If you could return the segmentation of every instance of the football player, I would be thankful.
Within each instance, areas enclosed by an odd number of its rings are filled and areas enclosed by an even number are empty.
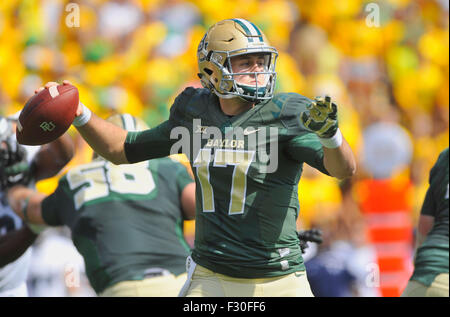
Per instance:
[[[29,246],[33,244],[41,228],[26,225],[11,209],[7,201],[5,193],[8,187],[18,184],[31,185],[35,182],[55,175],[73,158],[74,145],[70,136],[65,134],[53,142],[41,147],[22,146],[16,143],[14,123],[15,119],[0,117],[0,297],[18,296],[23,297],[28,296],[26,284],[26,279],[31,257]]]
[[[177,296],[186,278],[185,260],[189,253],[190,248],[183,238],[183,219],[192,219],[195,214],[195,184],[185,166],[171,158],[163,158],[126,165],[115,165],[95,154],[92,162],[73,168],[61,178],[55,192],[47,197],[23,186],[14,186],[8,192],[8,199],[15,212],[27,222],[37,225],[59,226],[66,225],[71,229],[73,242],[84,259],[87,276],[91,285],[99,296]],[[136,131],[149,128],[143,121],[128,114],[116,114],[107,120],[129,131]]]
[[[414,263],[414,271],[407,286],[402,294],[402,297],[449,297],[449,181],[449,150],[448,148],[441,152],[436,163],[430,171],[429,180],[429,186],[422,207],[417,231],[416,252]]]
[[[218,22],[209,29],[199,44],[197,56],[201,82],[204,88],[197,89],[189,87],[179,94],[171,108],[169,119],[155,128],[141,132],[128,132],[102,120],[80,102],[74,124],[84,138],[97,153],[116,164],[134,163],[179,152],[187,154],[195,175],[197,201],[195,243],[191,256],[187,260],[189,279],[179,296],[312,296],[307,279],[296,229],[296,220],[299,214],[298,185],[304,162],[326,174],[342,179],[354,175],[356,167],[352,151],[338,127],[336,104],[328,96],[312,100],[296,93],[274,93],[276,78],[275,66],[278,54],[276,49],[270,46],[263,32],[255,24],[243,19],[229,19]],[[46,83],[45,90],[57,83]]]

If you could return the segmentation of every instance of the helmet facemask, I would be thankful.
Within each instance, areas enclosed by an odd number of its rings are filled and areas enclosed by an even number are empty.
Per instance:
[[[238,96],[249,101],[258,101],[270,99],[272,98],[276,79],[275,64],[277,56],[276,53],[270,53],[266,52],[262,53],[249,53],[230,56],[225,64],[224,76],[224,80],[232,80],[233,89],[228,94],[232,96]],[[232,57],[244,56],[250,54],[254,54],[263,58],[263,71],[250,71],[251,69],[240,71],[233,70],[231,60]],[[254,84],[245,83],[238,79],[243,76],[249,76],[254,82]]]

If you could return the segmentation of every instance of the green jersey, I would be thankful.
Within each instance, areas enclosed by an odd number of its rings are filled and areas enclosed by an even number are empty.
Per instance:
[[[190,250],[183,236],[182,223],[183,219],[180,199],[181,193],[185,186],[193,181],[183,165],[169,158],[157,159],[136,164],[116,165],[101,159],[74,168],[61,178],[56,191],[42,202],[42,215],[45,222],[52,226],[67,225],[71,230],[74,244],[84,259],[87,276],[93,289],[100,294],[104,289],[121,281],[143,279],[146,271],[151,268],[165,269],[176,275],[185,272],[185,262]]]
[[[424,242],[418,249],[415,258],[415,268],[411,279],[421,282],[429,287],[437,274],[449,272],[449,150],[447,147],[440,155],[437,161],[430,172],[429,185],[422,208],[421,214],[434,217],[434,224],[431,230],[428,234]]]
[[[322,147],[316,135],[307,131],[300,122],[300,114],[311,101],[303,96],[293,93],[275,95],[272,100],[257,105],[244,113],[231,117],[222,112],[218,98],[207,89],[188,88],[175,99],[169,120],[154,129],[143,132],[129,132],[125,146],[127,159],[132,162],[175,152],[183,152],[189,157],[196,181],[196,200],[197,204],[195,242],[192,257],[195,262],[213,271],[235,277],[254,278],[277,276],[305,270],[296,229],[296,220],[299,214],[298,185],[302,171],[302,164],[306,163],[325,173]]]

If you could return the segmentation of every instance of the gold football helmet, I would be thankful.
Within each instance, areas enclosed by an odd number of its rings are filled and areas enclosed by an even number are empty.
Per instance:
[[[228,19],[219,22],[212,26],[203,37],[198,47],[197,58],[198,58],[199,74],[203,87],[207,88],[214,92],[219,98],[232,98],[237,96],[249,101],[257,101],[272,99],[276,78],[275,66],[278,54],[277,50],[269,45],[268,40],[259,28],[249,21],[242,19]],[[234,73],[231,67],[231,63],[230,59],[235,56],[255,53],[264,55],[264,71],[260,72]],[[256,85],[251,85],[243,84],[236,81],[234,76],[247,75],[255,76]],[[258,76],[264,75],[264,85],[258,85]]]

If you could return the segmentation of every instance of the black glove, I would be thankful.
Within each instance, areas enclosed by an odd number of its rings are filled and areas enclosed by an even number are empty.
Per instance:
[[[27,186],[29,185],[32,180],[32,176],[35,165],[33,163],[29,164],[26,159],[23,161],[21,161],[14,164],[5,168],[6,182],[6,187],[8,188],[13,186],[17,184],[21,184]]]
[[[323,232],[319,229],[313,229],[309,230],[305,230],[299,231],[298,236],[300,241],[300,245],[302,253],[305,253],[306,248],[308,248],[308,246],[307,242],[312,242],[317,243],[319,244],[323,242],[322,233]]]

